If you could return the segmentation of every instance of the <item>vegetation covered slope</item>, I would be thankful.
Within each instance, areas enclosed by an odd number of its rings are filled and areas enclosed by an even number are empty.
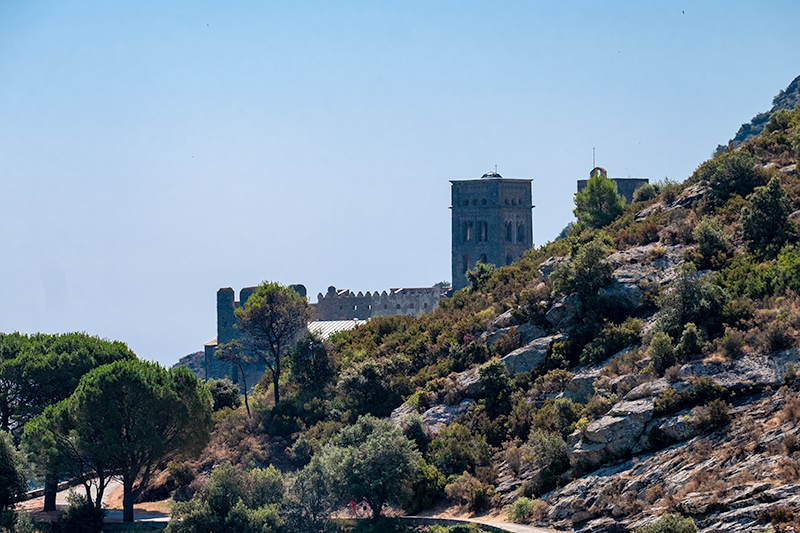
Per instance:
[[[788,86],[785,90],[781,90],[773,100],[773,106],[769,111],[756,115],[750,122],[743,124],[737,132],[733,139],[728,142],[728,146],[735,148],[739,146],[744,142],[757,136],[761,133],[773,114],[781,110],[791,110],[800,104],[800,76],[797,76]],[[717,150],[719,152],[724,151],[726,147],[721,145]]]
[[[249,416],[243,408],[219,408],[211,442],[196,463],[171,466],[164,485],[199,509],[211,498],[203,480],[218,465],[230,462],[248,470],[275,464],[287,477],[288,516],[318,516],[362,497],[394,505],[414,513],[445,500],[474,511],[509,505],[510,517],[556,527],[601,531],[624,530],[647,525],[664,513],[692,518],[702,530],[742,530],[774,522],[789,523],[800,510],[800,469],[796,423],[800,417],[800,385],[796,379],[800,322],[800,249],[798,245],[800,110],[774,112],[760,135],[703,163],[685,183],[664,182],[643,188],[611,223],[595,216],[570,226],[564,238],[528,252],[513,265],[496,269],[485,265],[469,275],[470,287],[453,295],[427,316],[380,318],[324,342],[304,336],[289,356],[290,366],[279,382],[281,402],[274,404],[273,383],[262,383],[254,393]],[[414,464],[404,483],[394,483],[391,495],[375,496],[340,472],[343,462],[371,456],[393,433],[371,417],[390,418],[414,446],[401,456]],[[220,404],[231,403],[228,385],[212,384]],[[302,493],[327,496],[305,501],[292,487],[313,487]],[[370,482],[383,471],[372,462],[356,469],[373,472]],[[326,504],[308,511],[310,500]],[[326,481],[341,481],[331,493]]]

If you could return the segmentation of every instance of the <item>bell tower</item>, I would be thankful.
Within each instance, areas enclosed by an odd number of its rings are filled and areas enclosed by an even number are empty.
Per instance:
[[[467,286],[466,271],[474,269],[478,261],[499,267],[508,265],[520,257],[524,251],[533,246],[533,229],[531,179],[504,178],[496,172],[488,172],[478,179],[466,180],[452,180],[452,286],[455,291]]]

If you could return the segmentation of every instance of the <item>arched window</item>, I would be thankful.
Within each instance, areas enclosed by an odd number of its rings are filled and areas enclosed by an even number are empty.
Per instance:
[[[519,224],[517,228],[517,242],[519,243],[523,243],[523,245],[526,241],[525,236],[525,227],[523,224]]]
[[[464,242],[471,242],[473,239],[473,223],[471,222],[465,222],[464,225]]]
[[[481,205],[487,205],[487,201],[484,197],[481,201]]]
[[[484,242],[487,240],[488,232],[488,224],[484,221],[479,221],[478,224],[479,231],[478,238],[478,242]]]
[[[512,261],[512,256],[509,254],[507,254],[506,257],[506,266],[511,265]]]
[[[469,269],[469,256],[470,255],[466,254],[463,257],[463,266],[462,270],[465,274]]]
[[[512,242],[513,240],[513,227],[511,222],[506,222],[505,227],[505,238],[507,242]]]
[[[479,260],[481,262],[485,264],[487,264],[487,258],[486,254],[481,254]]]

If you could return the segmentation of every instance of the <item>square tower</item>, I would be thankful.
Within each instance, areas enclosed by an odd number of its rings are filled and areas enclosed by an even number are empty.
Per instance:
[[[467,286],[466,271],[474,269],[478,261],[500,267],[508,265],[520,257],[522,253],[533,246],[532,237],[533,231],[531,179],[504,178],[495,172],[489,172],[479,179],[467,180],[452,180],[452,286],[455,291]]]

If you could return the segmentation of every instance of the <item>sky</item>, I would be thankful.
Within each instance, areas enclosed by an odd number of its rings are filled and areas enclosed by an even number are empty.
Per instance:
[[[587,177],[594,160],[614,177],[684,180],[751,117],[770,108],[773,97],[800,73],[800,1],[746,1],[382,1],[52,1],[0,1],[0,332],[83,332],[127,343],[140,357],[170,366],[216,336],[216,291],[223,286],[238,290],[268,280],[306,285],[312,302],[331,285],[362,292],[401,287],[424,287],[450,278],[450,180],[475,179],[496,166],[501,176],[533,179],[535,245],[552,241],[571,220],[576,181]]]

